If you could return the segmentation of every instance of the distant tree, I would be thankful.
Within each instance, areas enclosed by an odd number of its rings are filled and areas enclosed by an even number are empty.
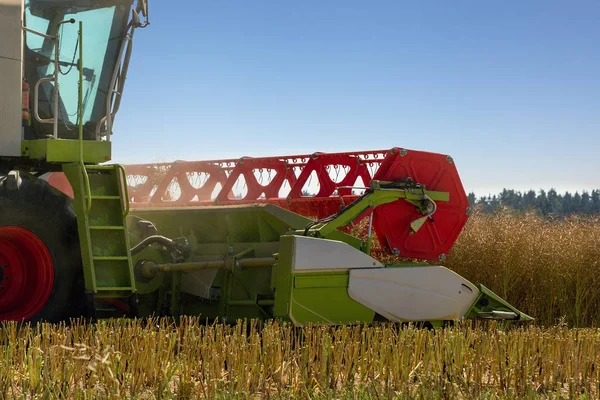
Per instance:
[[[562,197],[559,193],[558,195],[557,191],[553,188],[548,191],[548,195],[549,207],[550,207],[549,212],[550,213],[554,215],[557,215],[562,213]]]
[[[536,205],[536,192],[533,190],[529,190],[525,195],[523,199],[523,206],[524,210],[535,209]]]
[[[593,190],[591,196],[591,200],[592,204],[591,208],[593,213],[600,213],[600,190]]]
[[[477,204],[477,201],[475,193],[472,192],[468,194],[468,200],[470,205],[473,206]]]
[[[573,212],[575,207],[573,196],[568,192],[567,191],[563,197],[563,201],[562,208],[563,213],[568,214]]]
[[[587,191],[583,191],[582,195],[581,196],[581,208],[580,212],[583,213],[588,214],[591,212],[592,208],[591,198],[589,193]]]
[[[576,191],[574,196],[573,197],[573,206],[571,212],[572,213],[581,213],[583,208],[582,199],[581,195]]]
[[[509,208],[518,211],[536,211],[545,216],[559,217],[571,214],[600,214],[600,190],[585,191],[572,194],[567,191],[563,194],[558,193],[554,187],[547,191],[541,190],[537,193],[533,190],[529,190],[524,193],[506,188],[496,195],[488,195],[477,198],[474,193],[468,193],[468,200],[471,205],[475,205],[482,211],[486,213],[492,212],[499,207]]]
[[[550,203],[545,191],[544,190],[540,190],[540,192],[536,199],[536,207],[542,214],[543,215],[547,215],[550,211]]]

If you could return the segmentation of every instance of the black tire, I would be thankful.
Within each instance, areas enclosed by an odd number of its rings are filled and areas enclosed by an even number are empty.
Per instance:
[[[15,226],[27,229],[34,234],[45,244],[52,258],[54,273],[53,287],[47,302],[37,314],[27,320],[27,322],[58,322],[82,316],[84,301],[83,272],[76,217],[68,197],[52,188],[46,181],[12,171],[7,175],[0,176],[0,227]]]

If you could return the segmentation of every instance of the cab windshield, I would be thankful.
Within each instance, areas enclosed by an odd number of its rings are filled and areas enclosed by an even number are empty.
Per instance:
[[[58,110],[54,110],[53,94],[56,89],[53,81],[40,84],[38,106],[40,118],[45,119],[58,116],[58,137],[63,138],[78,138],[78,90],[79,72],[77,66],[80,44],[78,39],[79,21],[83,21],[83,76],[82,117],[86,139],[94,138],[97,125],[107,112],[106,102],[113,71],[116,65],[120,47],[125,36],[132,0],[26,0],[24,20],[26,28],[51,36],[57,35],[57,23],[74,18],[76,23],[61,24],[58,29],[59,39],[59,105]],[[34,85],[40,79],[54,74],[54,62],[56,58],[54,41],[31,32],[26,31],[24,38],[24,75],[33,92]],[[40,123],[32,117],[32,125],[26,131],[26,139],[42,138],[52,134],[53,125]],[[33,111],[34,96],[32,94],[30,107]]]

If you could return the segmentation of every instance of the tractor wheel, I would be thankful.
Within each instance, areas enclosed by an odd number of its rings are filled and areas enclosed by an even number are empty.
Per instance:
[[[0,320],[36,322],[44,321],[56,322],[80,315],[84,289],[81,285],[83,272],[80,251],[76,217],[66,196],[54,191],[46,181],[19,174],[16,170],[0,177]]]

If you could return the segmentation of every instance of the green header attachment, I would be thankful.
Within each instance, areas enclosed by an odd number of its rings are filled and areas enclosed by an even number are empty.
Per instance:
[[[369,189],[361,196],[351,204],[344,208],[339,212],[321,220],[310,223],[303,231],[296,231],[296,234],[324,238],[330,238],[339,228],[344,227],[359,220],[370,210],[371,216],[369,223],[369,230],[367,239],[361,249],[368,254],[370,250],[373,216],[373,210],[379,206],[401,200],[405,201],[414,205],[421,217],[417,218],[410,223],[410,235],[418,232],[424,224],[437,210],[436,201],[449,202],[449,192],[431,191],[426,190],[425,186],[414,182],[409,177],[407,179],[395,182],[372,180]]]

